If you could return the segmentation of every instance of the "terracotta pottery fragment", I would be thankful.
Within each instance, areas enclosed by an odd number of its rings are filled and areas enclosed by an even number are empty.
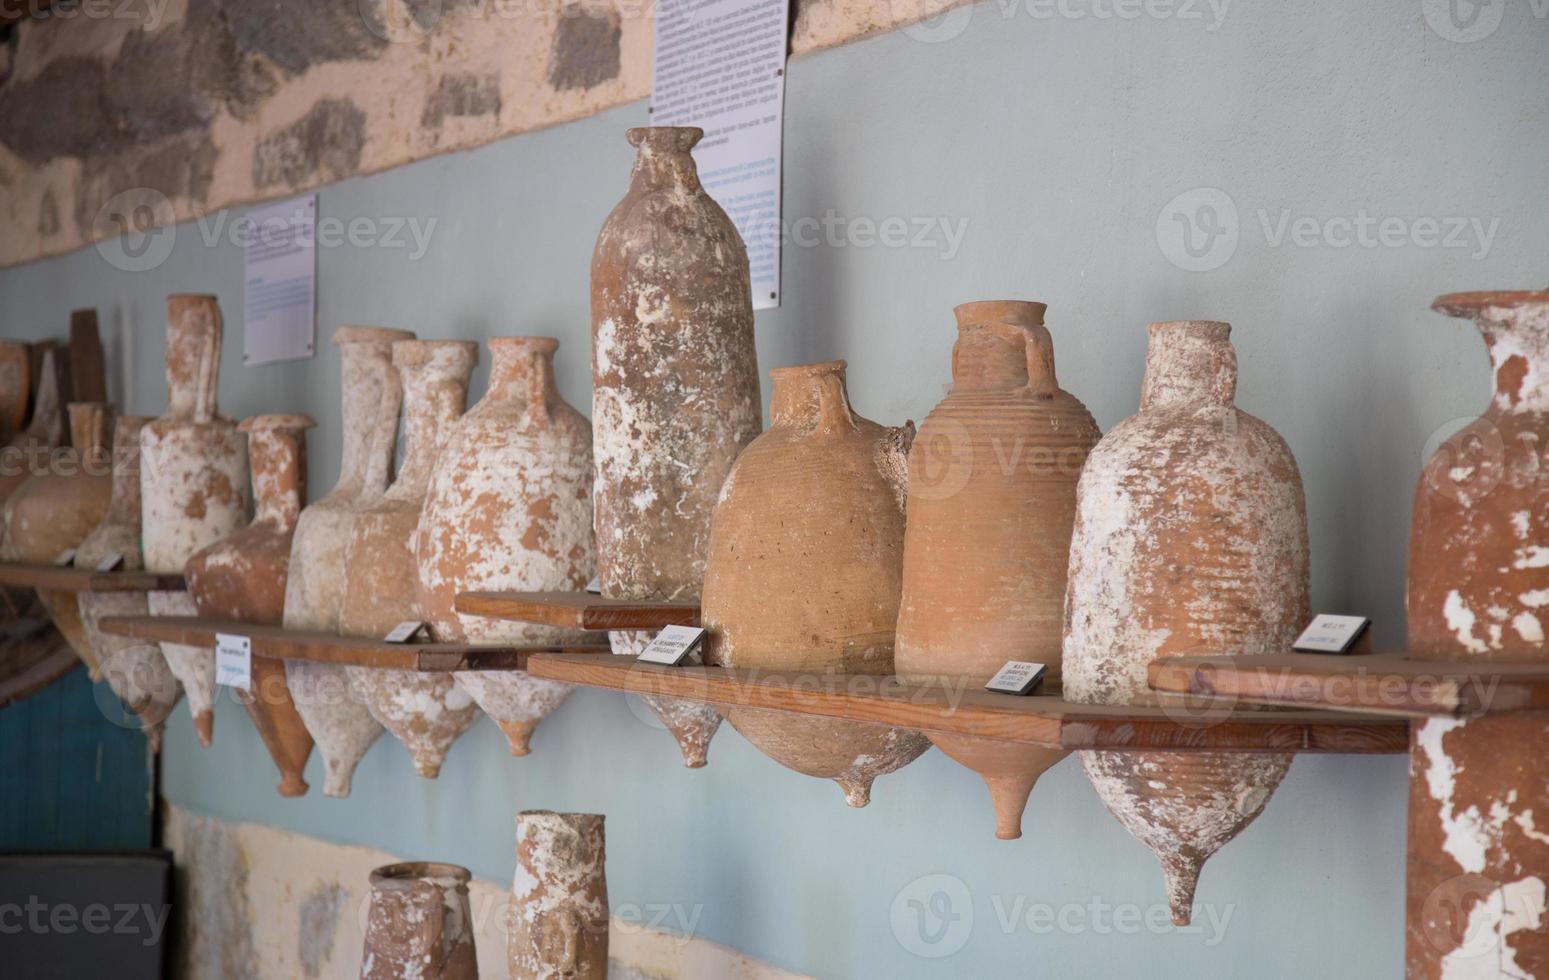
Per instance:
[[[404,455],[395,481],[384,493],[358,510],[346,554],[346,583],[339,629],[344,635],[383,637],[402,621],[428,619],[420,604],[415,535],[434,466],[452,424],[463,411],[470,374],[477,360],[478,346],[470,341],[399,341],[392,346],[392,361],[403,388]],[[336,758],[342,781],[337,786],[346,796],[350,772],[385,726],[405,742],[420,774],[433,779],[451,742],[477,718],[468,695],[456,689],[449,677],[367,668],[348,668],[349,679],[366,711],[367,729],[352,720]]]
[[[1549,597],[1549,443],[1549,291],[1455,293],[1437,298],[1432,308],[1451,316],[1472,318],[1484,337],[1494,378],[1494,393],[1481,416],[1443,443],[1426,464],[1415,494],[1408,572],[1408,655],[1419,659],[1488,664],[1549,662],[1544,636]],[[1407,973],[1412,978],[1549,975],[1549,936],[1541,921],[1549,872],[1549,843],[1542,826],[1549,809],[1549,785],[1542,776],[1542,747],[1549,736],[1549,712],[1496,713],[1469,719],[1432,719],[1412,725],[1409,812]]]
[[[493,359],[487,395],[461,418],[451,424],[420,518],[417,556],[421,602],[438,640],[479,645],[531,645],[585,642],[586,633],[456,613],[456,593],[475,590],[582,591],[596,570],[592,521],[592,430],[585,418],[562,400],[554,380],[553,359],[559,344],[554,338],[492,338],[489,343]],[[572,687],[512,671],[458,672],[455,682],[502,727],[514,756],[527,754],[530,735],[539,721],[561,703]]]
[[[604,816],[595,814],[525,811],[516,816],[516,861],[508,945],[510,977],[537,980],[607,980],[609,909],[605,872]]]
[[[247,524],[249,479],[246,441],[234,423],[218,414],[216,402],[223,322],[215,296],[177,293],[168,297],[168,329],[166,363],[169,403],[165,414],[143,427],[141,480],[143,552],[147,570],[159,573],[181,573],[189,556]],[[215,669],[213,648],[162,643],[163,653],[171,670],[183,685],[201,745],[208,746],[212,740]],[[147,596],[151,615],[196,616],[193,600],[184,591],[155,591]]]
[[[1080,477],[1069,571],[1063,654],[1064,695],[1071,701],[1108,704],[1155,704],[1160,699],[1146,687],[1147,665],[1156,658],[1189,655],[1259,655],[1285,652],[1310,618],[1308,546],[1303,488],[1294,458],[1283,439],[1267,424],[1233,406],[1238,372],[1227,323],[1207,321],[1153,323],[1139,412],[1110,431],[1090,454]],[[1155,851],[1163,867],[1174,922],[1187,923],[1201,864],[1256,817],[1291,764],[1290,754],[1081,752],[1082,764],[1102,801],[1128,831]]]
[[[1080,470],[1101,432],[1083,404],[1057,385],[1050,332],[1043,326],[1044,303],[988,300],[957,306],[958,338],[953,350],[951,391],[922,424],[910,451],[902,594],[895,657],[897,673],[905,679],[979,689],[1009,660],[1030,660],[1048,665],[1047,684],[1058,680],[1067,566]],[[1068,752],[963,736],[929,735],[936,747],[985,778],[995,810],[998,838],[1015,839],[1021,836],[1021,817],[1036,779]]]
[[[630,129],[626,137],[638,150],[627,193],[610,214],[598,237],[591,268],[594,454],[598,576],[603,596],[643,600],[692,601],[700,598],[713,514],[722,484],[738,454],[761,429],[761,402],[746,251],[732,221],[700,185],[691,150],[704,133],[694,126]],[[677,739],[688,767],[701,766],[720,717],[707,705],[645,697]],[[614,632],[614,653],[638,655],[650,633]]]
[[[371,872],[371,897],[367,917],[360,976],[362,980],[474,980],[478,977],[473,922],[468,894],[469,870],[455,865],[426,862],[409,862],[384,866]]]
[[[27,418],[31,389],[29,344],[17,341],[0,340],[0,445],[8,444],[11,439],[22,431]]]
[[[245,528],[194,554],[184,566],[188,589],[200,616],[265,625],[281,624],[292,536],[305,496],[305,431],[317,424],[305,415],[258,415],[244,420],[237,428],[247,434],[255,509],[254,521]],[[302,776],[313,744],[287,688],[284,661],[256,655],[251,660],[251,690],[233,692],[246,709],[281,774],[278,792],[287,798],[303,795],[308,788]]]
[[[148,615],[147,593],[141,592],[80,593],[79,602],[87,637],[97,657],[102,674],[124,705],[138,716],[153,752],[159,751],[165,719],[182,696],[181,686],[169,669],[158,643],[102,632],[97,624],[103,616]],[[121,416],[116,419],[113,440],[111,497],[105,517],[76,549],[75,567],[95,569],[116,555],[118,570],[133,571],[144,570],[141,540],[140,432],[152,419],[140,416]]]
[[[900,601],[907,457],[914,427],[885,428],[852,412],[845,387],[845,361],[830,362],[773,370],[772,427],[743,451],[726,480],[714,518],[703,605],[707,664],[795,673],[893,675],[895,631]],[[760,709],[730,708],[724,712],[732,725],[761,751],[797,772],[838,781],[852,807],[866,805],[872,779],[907,764],[930,746],[919,732],[881,726],[810,718]]]
[[[47,471],[50,452],[65,442],[66,426],[58,376],[53,364],[59,352],[51,346],[44,348],[40,368],[34,373],[36,393],[29,421],[25,429],[11,438],[0,456],[0,507],[33,474]],[[28,352],[31,357],[42,345],[32,345]]]
[[[414,337],[409,331],[365,326],[344,326],[337,329],[332,340],[340,350],[342,393],[342,455],[338,481],[328,494],[302,510],[293,533],[285,592],[283,625],[290,629],[338,633],[346,578],[346,555],[357,514],[384,493],[391,473],[402,393],[398,374],[392,363],[392,343]],[[354,691],[345,668],[339,665],[293,661],[285,663],[286,680],[292,699],[325,762],[325,794],[346,795],[353,766],[382,731]]]

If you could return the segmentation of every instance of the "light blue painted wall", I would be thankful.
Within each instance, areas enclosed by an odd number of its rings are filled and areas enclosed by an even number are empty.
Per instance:
[[[1454,43],[1427,26],[1422,2],[1231,4],[1220,24],[1176,17],[1098,18],[1096,0],[1065,4],[1083,16],[1034,17],[991,1],[928,29],[888,35],[792,63],[788,89],[785,216],[966,220],[962,248],[787,247],[784,308],[757,317],[763,367],[838,356],[850,359],[852,400],[863,414],[892,423],[925,415],[947,382],[953,303],[981,297],[1033,297],[1048,301],[1062,379],[1108,428],[1135,409],[1148,320],[1201,316],[1233,321],[1241,365],[1240,405],[1277,426],[1300,459],[1309,501],[1317,607],[1373,615],[1380,644],[1400,643],[1409,499],[1428,437],[1485,404],[1487,374],[1480,342],[1469,327],[1426,310],[1435,294],[1460,288],[1543,287],[1549,270],[1549,24],[1524,0],[1505,0],[1501,29],[1476,43]],[[437,783],[416,779],[400,746],[383,738],[360,767],[351,799],[279,799],[270,763],[238,707],[223,700],[213,749],[200,751],[181,709],[166,741],[165,795],[176,805],[468,866],[489,879],[511,875],[513,813],[531,806],[607,813],[613,905],[703,907],[695,932],[783,966],[828,977],[1115,976],[1377,977],[1401,973],[1405,770],[1402,758],[1300,758],[1260,820],[1207,866],[1198,898],[1230,918],[1224,935],[1002,928],[997,912],[1025,903],[1157,906],[1164,898],[1155,861],[1101,809],[1073,760],[1060,764],[1035,790],[1021,842],[998,842],[980,782],[935,752],[878,783],[870,808],[846,810],[836,787],[787,773],[723,729],[702,772],[680,769],[676,747],[613,694],[583,690],[538,729],[533,756],[513,761],[487,720],[456,745]],[[436,218],[431,251],[411,262],[403,249],[335,248],[320,255],[320,322],[407,326],[430,338],[549,332],[562,338],[558,381],[573,405],[589,405],[587,271],[594,233],[624,187],[631,154],[621,130],[646,118],[636,104],[583,121],[322,189],[322,216]],[[60,334],[72,306],[99,307],[132,411],[161,411],[162,295],[173,290],[215,291],[229,317],[221,402],[231,416],[281,409],[313,413],[314,495],[332,484],[339,450],[337,360],[330,347],[314,362],[241,368],[241,253],[181,225],[171,257],[153,272],[122,274],[91,249],[0,273],[0,321],[9,335]],[[1264,232],[1273,231],[1281,216],[1499,219],[1491,248],[1275,246]],[[934,872],[965,882],[974,919],[968,943],[947,959],[918,958],[895,939],[889,912],[901,887]],[[1210,272],[1182,271],[1164,256],[1157,217],[1176,195],[1202,186],[1223,190],[1238,211],[1236,255]]]

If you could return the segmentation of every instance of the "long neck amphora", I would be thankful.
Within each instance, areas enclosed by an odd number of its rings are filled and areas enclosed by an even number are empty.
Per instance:
[[[339,478],[326,498],[335,501],[351,500],[368,492],[368,473],[371,483],[369,494],[374,497],[385,490],[392,465],[397,423],[402,401],[401,381],[392,360],[392,344],[415,338],[414,332],[389,328],[347,325],[338,327],[332,341],[340,349],[342,392],[342,449]],[[392,428],[385,438],[378,438],[378,428],[385,425]]]
[[[282,532],[294,529],[305,499],[306,461],[305,432],[316,424],[309,416],[296,414],[269,414],[250,417],[242,421],[238,428],[247,435],[255,508],[254,522],[269,522]]]
[[[1023,389],[1029,397],[1052,399],[1059,389],[1055,374],[1052,338],[1043,321],[1046,305],[1038,302],[996,300],[965,303],[954,308],[959,331],[952,355],[953,391],[966,391]]]
[[[217,417],[216,392],[223,333],[223,321],[216,297],[208,294],[172,294],[167,297],[168,315],[166,374],[169,393],[168,414],[202,424],[213,421]]]
[[[448,434],[450,424],[461,416],[466,400],[469,378],[478,356],[478,346],[471,341],[400,341],[393,345],[393,362],[401,377],[404,396],[404,455],[396,479],[387,493],[388,498],[400,502],[421,500],[426,494],[440,448]],[[380,425],[376,435],[379,440],[385,438],[386,425]]]
[[[111,433],[113,406],[104,402],[75,402],[67,406],[71,438],[71,452],[77,472],[94,477],[110,477],[112,464]]]
[[[1140,411],[1192,411],[1207,408],[1231,408],[1234,404],[1237,379],[1237,359],[1229,339],[1230,325],[1224,322],[1190,320],[1152,323],[1149,327],[1149,344],[1140,404]]]

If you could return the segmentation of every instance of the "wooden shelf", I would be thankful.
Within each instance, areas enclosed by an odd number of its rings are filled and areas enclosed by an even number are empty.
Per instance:
[[[0,562],[0,585],[70,592],[182,591],[186,586],[182,574],[161,574],[143,571],[114,571],[102,572],[87,568],[16,562]]]
[[[1017,697],[990,693],[974,686],[961,691],[936,685],[909,685],[894,678],[858,675],[790,675],[709,667],[669,667],[636,663],[635,658],[609,655],[540,653],[532,656],[527,665],[532,676],[633,693],[777,710],[934,732],[1075,749],[1352,753],[1397,753],[1407,751],[1407,726],[1403,721],[1307,711],[1225,711],[1182,707],[1119,707],[1068,703],[1056,696]]]
[[[698,626],[700,621],[699,603],[662,602],[609,599],[592,593],[556,592],[466,592],[456,596],[455,606],[458,611],[466,614],[586,630],[658,630],[669,625]]]
[[[540,651],[572,651],[595,652],[607,648],[590,645],[558,647],[476,647],[464,645],[428,643],[402,644],[371,638],[345,637],[322,632],[291,630],[280,627],[191,617],[117,616],[101,618],[99,625],[104,632],[161,642],[214,647],[217,632],[249,637],[253,654],[275,658],[424,672],[524,669],[530,655]]]
[[[1549,665],[1464,663],[1412,660],[1396,655],[1346,656],[1307,654],[1286,654],[1277,656],[1167,658],[1153,662],[1149,668],[1149,685],[1158,691],[1237,700],[1251,703],[1410,717],[1455,716],[1549,708]]]

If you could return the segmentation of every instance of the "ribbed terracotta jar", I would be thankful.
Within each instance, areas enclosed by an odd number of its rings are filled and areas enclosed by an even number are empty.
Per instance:
[[[893,675],[895,631],[900,602],[907,458],[913,427],[885,428],[852,412],[845,387],[845,361],[830,362],[772,370],[772,426],[741,454],[725,484],[714,519],[703,604],[707,664],[793,673]],[[765,754],[800,773],[837,780],[851,806],[865,806],[873,779],[909,763],[930,745],[917,731],[733,707],[725,712],[732,725]]]
[[[471,876],[467,869],[455,865],[426,862],[408,862],[376,868],[370,875],[371,895],[367,912],[360,978],[364,980],[477,980],[478,970],[468,887]]]
[[[78,547],[105,516],[111,496],[111,446],[112,406],[104,403],[73,403],[69,407],[72,446],[54,450],[44,471],[35,473],[10,496],[4,508],[9,551],[22,561],[52,565],[62,554]],[[100,673],[99,660],[86,632],[76,592],[40,589],[37,595],[57,628],[96,679]]]
[[[306,415],[273,415],[250,416],[238,426],[247,436],[256,514],[251,524],[194,554],[185,565],[186,586],[200,616],[263,625],[281,625],[293,533],[305,498],[306,461],[305,431],[317,424]],[[251,689],[233,691],[245,708],[282,777],[277,791],[288,798],[303,795],[307,789],[303,774],[313,743],[287,689],[284,661],[256,655],[251,658]]]
[[[417,562],[422,606],[438,640],[479,645],[583,643],[586,633],[457,613],[453,605],[458,592],[482,590],[582,592],[595,571],[595,552],[592,522],[592,431],[586,419],[559,396],[552,363],[559,344],[554,338],[492,338],[489,343],[493,360],[487,394],[451,427],[433,477],[419,525]],[[513,754],[525,755],[535,725],[562,702],[572,687],[510,671],[469,671],[456,674],[456,683],[503,729]]]
[[[469,377],[477,360],[478,346],[472,342],[412,340],[394,343],[392,355],[404,395],[404,456],[392,487],[357,513],[346,553],[344,599],[340,616],[340,632],[345,635],[383,637],[402,621],[427,619],[419,601],[415,535],[434,465],[451,425],[463,412]],[[451,741],[476,718],[468,698],[445,681],[402,672],[348,667],[349,681],[360,701],[352,701],[348,712],[332,712],[317,720],[334,727],[333,748],[324,747],[332,795],[347,795],[354,767],[385,726],[415,740],[406,742],[421,775],[434,776]]]
[[[182,696],[181,685],[172,674],[156,642],[102,632],[97,625],[102,616],[148,615],[146,592],[84,592],[78,597],[88,639],[97,657],[103,677],[128,709],[138,716],[153,752],[159,751],[165,720]],[[151,418],[138,416],[119,416],[114,427],[111,496],[106,514],[76,550],[75,566],[94,570],[110,558],[119,557],[116,568],[127,571],[144,570],[141,546],[140,433]]]
[[[603,596],[639,600],[695,601],[700,597],[712,519],[721,486],[737,455],[760,432],[762,412],[746,251],[732,221],[701,186],[691,150],[704,133],[694,126],[629,129],[627,139],[638,150],[627,193],[607,218],[596,243],[591,269],[594,456],[598,576]],[[701,766],[720,717],[704,704],[646,697],[678,741],[687,766]],[[615,654],[638,654],[653,633],[619,631],[611,635]]]
[[[1044,303],[988,300],[957,306],[958,339],[953,350],[951,391],[922,424],[910,451],[902,594],[895,657],[897,674],[907,680],[983,687],[1008,660],[1030,660],[1047,665],[1050,688],[1059,677],[1066,576],[1079,473],[1101,432],[1083,403],[1057,385],[1051,336],[1043,323]],[[1028,796],[1038,776],[1069,754],[1061,750],[960,736],[930,735],[936,747],[985,778],[995,810],[998,838],[1017,839]]]
[[[340,350],[342,401],[342,455],[338,480],[328,494],[303,509],[293,533],[285,592],[283,625],[290,629],[338,633],[346,578],[346,552],[358,513],[382,496],[391,475],[402,394],[400,380],[392,361],[392,344],[415,336],[409,331],[366,326],[344,326],[337,329],[332,340]],[[347,793],[348,773],[338,776],[348,758],[348,772],[382,730],[352,687],[344,666],[293,660],[285,663],[286,681],[294,704],[325,761],[325,794]]]
[[[222,316],[214,295],[175,294],[168,297],[166,372],[170,400],[165,414],[145,426],[141,434],[142,529],[144,561],[149,572],[182,574],[184,563],[196,552],[247,524],[249,474],[245,439],[234,423],[218,415],[216,401],[222,338]],[[215,686],[214,648],[162,643],[162,649],[171,670],[183,685],[201,745],[208,746],[212,741]],[[148,605],[151,615],[193,616],[198,613],[186,591],[149,592]]]
[[[1285,441],[1268,425],[1234,406],[1238,367],[1226,322],[1178,321],[1152,324],[1140,410],[1110,431],[1090,454],[1078,484],[1077,513],[1071,548],[1063,654],[1064,695],[1071,701],[1106,704],[1157,704],[1147,685],[1147,665],[1159,657],[1285,653],[1310,618],[1308,542],[1303,488],[1295,461]],[[1164,869],[1174,922],[1187,923],[1201,865],[1256,817],[1288,770],[1290,754],[1081,752],[1082,765],[1103,802],[1127,829],[1156,853]]]
[[[605,871],[604,815],[525,810],[516,816],[516,863],[508,943],[509,976],[535,980],[608,980],[609,907]]]

